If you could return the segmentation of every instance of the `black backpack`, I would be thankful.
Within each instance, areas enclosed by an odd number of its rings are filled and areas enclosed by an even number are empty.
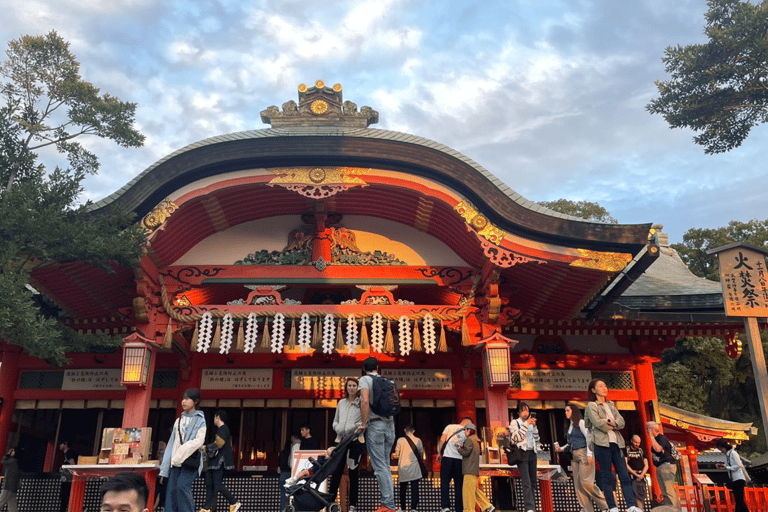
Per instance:
[[[379,375],[371,375],[372,379],[372,397],[370,401],[370,409],[376,414],[382,417],[392,417],[400,412],[401,407],[399,394],[394,381],[384,378]]]

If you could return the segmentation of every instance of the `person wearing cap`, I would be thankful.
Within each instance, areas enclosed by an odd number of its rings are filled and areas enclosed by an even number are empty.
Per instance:
[[[491,503],[483,491],[478,485],[479,472],[481,448],[480,441],[476,434],[476,426],[472,423],[468,423],[464,428],[465,436],[463,441],[456,441],[457,449],[463,458],[462,461],[463,483],[462,487],[463,507],[463,512],[475,512],[477,504],[483,512],[492,512],[496,509]]]
[[[161,463],[159,475],[163,480],[167,478],[167,485],[165,507],[166,512],[195,512],[195,504],[192,492],[192,484],[199,476],[203,466],[203,453],[200,448],[204,445],[207,428],[206,422],[203,412],[197,409],[201,397],[199,389],[191,388],[185,391],[181,400],[182,412],[175,422]]]

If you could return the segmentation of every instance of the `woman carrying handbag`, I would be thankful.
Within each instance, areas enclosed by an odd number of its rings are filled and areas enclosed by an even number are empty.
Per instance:
[[[200,449],[204,443],[207,429],[204,415],[197,407],[201,397],[199,389],[191,388],[184,392],[181,403],[182,407],[182,412],[175,422],[164,455],[160,469],[160,476],[163,480],[167,479],[167,485],[165,505],[166,512],[195,512],[195,506],[192,490],[192,483],[199,476],[203,466],[203,453]]]

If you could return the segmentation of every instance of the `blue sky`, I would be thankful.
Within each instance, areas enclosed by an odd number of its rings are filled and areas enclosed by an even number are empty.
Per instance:
[[[296,86],[321,80],[344,85],[344,98],[377,109],[381,118],[377,128],[406,132],[437,141],[469,156],[526,198],[536,201],[564,198],[600,202],[622,223],[660,222],[676,243],[690,227],[718,227],[732,220],[767,219],[765,149],[768,144],[768,127],[757,127],[742,147],[724,155],[708,156],[692,142],[691,131],[669,129],[662,117],[647,114],[645,106],[656,94],[654,80],[666,78],[661,59],[666,46],[702,42],[706,0],[676,0],[462,1],[376,0],[310,2],[290,0],[247,1],[62,0],[0,0],[4,21],[0,26],[2,44],[26,34],[44,34],[54,28],[65,38],[80,61],[82,76],[104,91],[138,104],[137,126],[148,137],[143,149],[124,149],[97,139],[83,140],[102,160],[101,172],[86,182],[86,198],[97,200],[113,192],[163,156],[196,141],[224,133],[269,127],[260,121],[259,111],[297,98]]]

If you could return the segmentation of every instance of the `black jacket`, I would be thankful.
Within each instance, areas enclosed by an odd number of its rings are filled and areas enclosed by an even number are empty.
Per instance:
[[[3,473],[4,477],[2,489],[11,492],[17,492],[19,487],[19,467],[18,460],[14,457],[7,455],[3,457],[1,462],[4,468],[4,472]]]

